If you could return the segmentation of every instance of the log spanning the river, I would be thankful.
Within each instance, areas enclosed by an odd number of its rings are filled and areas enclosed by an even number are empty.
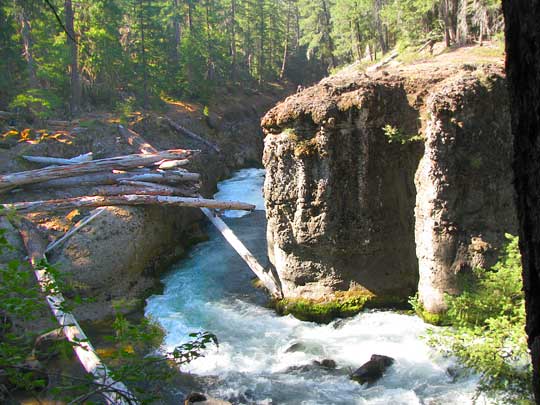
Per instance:
[[[54,278],[43,264],[45,257],[45,244],[32,223],[24,218],[19,220],[17,225],[25,246],[38,283],[46,296],[46,300],[54,316],[62,328],[63,334],[70,343],[84,369],[93,376],[94,382],[99,388],[107,404],[114,405],[138,404],[136,398],[123,383],[114,380],[110,375],[110,371],[98,356],[83,330],[72,313],[64,311],[65,305],[65,300],[62,294],[57,290]]]
[[[43,212],[50,212],[75,209],[75,208],[92,207],[111,206],[120,205],[124,206],[153,205],[167,206],[205,208],[232,210],[242,210],[251,211],[255,209],[255,205],[234,201],[220,201],[211,199],[167,196],[139,195],[117,195],[113,196],[89,196],[55,200],[47,200],[27,202],[20,202],[2,205],[7,211],[12,210],[22,213]]]
[[[246,263],[274,298],[279,299],[283,299],[283,294],[280,282],[276,278],[273,273],[267,272],[223,220],[217,216],[207,207],[201,206],[201,210],[204,214],[220,232],[227,241]],[[143,146],[155,154],[158,150],[151,145],[141,136],[132,130],[129,134],[123,131],[119,133],[135,138],[134,144]],[[205,140],[197,135],[192,133],[197,139],[214,148],[219,153],[219,149],[214,145],[209,143]],[[167,118],[168,123],[180,131],[185,131],[185,129],[176,124]],[[256,207],[252,205],[253,209]]]
[[[49,180],[68,177],[114,169],[120,170],[134,168],[140,166],[145,166],[168,159],[184,159],[192,156],[197,151],[178,149],[149,154],[136,154],[103,159],[65,166],[54,166],[22,172],[8,174],[0,176],[0,192],[6,191],[15,187],[29,184],[33,184]]]
[[[228,226],[221,218],[217,216],[210,210],[206,208],[201,208],[201,210],[205,215],[220,232],[223,236],[241,257],[260,280],[273,297],[277,299],[283,299],[283,294],[281,286],[272,273],[266,271],[263,267]]]

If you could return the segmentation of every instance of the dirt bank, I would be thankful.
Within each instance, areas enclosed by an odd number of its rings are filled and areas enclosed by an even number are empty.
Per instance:
[[[263,146],[260,118],[287,90],[275,87],[264,94],[228,93],[219,98],[220,102],[206,106],[188,102],[168,101],[162,111],[146,113],[134,112],[128,115],[97,112],[87,114],[65,127],[43,127],[37,123],[29,126],[27,122],[12,120],[0,121],[2,132],[0,139],[0,173],[15,172],[40,167],[21,159],[22,155],[69,157],[92,151],[95,159],[139,152],[117,133],[117,126],[120,122],[134,129],[157,149],[184,148],[203,149],[202,153],[186,168],[202,174],[202,194],[208,197],[212,194],[218,181],[228,176],[231,171],[242,167],[260,164]],[[148,293],[159,286],[160,274],[184,253],[189,245],[205,237],[197,226],[202,214],[196,209],[168,208],[117,207],[110,208],[49,255],[49,259],[65,276],[78,295],[91,298],[94,302],[78,307],[75,315],[81,320],[99,320],[112,315],[114,311],[127,312],[140,307]],[[57,215],[35,215],[31,216],[50,241],[62,236],[85,212],[74,211]],[[7,202],[54,198],[61,196],[61,191],[50,189],[38,192],[23,192],[3,194],[0,201]],[[174,130],[164,118],[168,118],[219,145],[221,153],[217,154],[198,142]],[[11,228],[9,237],[16,243],[17,236]]]

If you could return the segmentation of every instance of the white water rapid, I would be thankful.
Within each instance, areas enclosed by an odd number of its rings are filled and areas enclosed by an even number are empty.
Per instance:
[[[428,328],[418,317],[386,311],[368,311],[348,319],[338,320],[326,325],[299,321],[291,316],[279,317],[271,310],[264,307],[265,295],[251,286],[252,273],[216,231],[208,227],[210,239],[197,245],[186,259],[179,262],[163,280],[165,287],[163,294],[149,297],[145,315],[158,321],[167,332],[163,350],[170,349],[189,340],[188,334],[197,331],[210,331],[218,336],[220,348],[209,350],[205,357],[195,360],[184,370],[201,376],[208,394],[239,404],[429,404],[471,404],[477,381],[475,377],[452,377],[447,370],[452,364],[427,346],[420,337]],[[240,170],[232,179],[220,183],[216,198],[240,200],[257,204],[258,209],[264,209],[261,192],[265,171],[257,169]],[[265,227],[264,212],[258,210],[252,214],[229,212],[225,220],[258,258],[265,255]],[[350,380],[347,375],[368,360],[373,353],[392,356],[396,361],[378,382],[368,388]],[[317,367],[299,367],[323,359],[333,359],[337,364],[336,371]]]

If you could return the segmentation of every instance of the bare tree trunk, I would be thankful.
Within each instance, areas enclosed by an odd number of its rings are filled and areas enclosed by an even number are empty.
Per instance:
[[[290,25],[291,17],[291,0],[289,0],[288,3],[287,13],[286,24],[286,28],[284,44],[284,50],[282,64],[279,77],[281,81],[282,80],[284,76],[286,68],[288,52],[289,42]]]
[[[527,319],[526,326],[529,347],[531,352],[533,371],[533,390],[537,404],[540,404],[540,187],[539,183],[540,163],[540,111],[538,107],[540,103],[540,51],[540,9],[538,1],[520,0],[502,0],[505,19],[507,61],[506,65],[510,94],[510,106],[512,114],[512,130],[514,137],[514,183],[517,196],[517,204],[519,225],[520,248],[522,253],[523,279]]]
[[[44,168],[22,172],[0,175],[0,192],[6,191],[15,187],[29,184],[33,184],[55,179],[78,176],[79,175],[109,170],[123,170],[133,168],[140,166],[147,166],[165,159],[182,159],[192,156],[192,151],[180,150],[170,150],[157,153],[149,154],[136,154],[103,159],[66,166],[52,166]]]
[[[456,33],[457,15],[458,5],[457,0],[442,0],[439,9],[441,13],[443,21],[444,21],[445,37],[446,46],[448,47],[456,42]]]
[[[193,6],[192,1],[194,0],[187,0],[188,8],[188,25],[190,33],[191,34],[193,34]]]
[[[71,0],[65,0],[64,4],[64,8],[66,24],[66,30],[68,34],[67,40],[69,44],[70,52],[70,70],[71,92],[70,108],[72,115],[77,115],[80,111],[82,92],[81,84],[78,65],[78,46],[75,35],[74,26],[74,14]]]
[[[385,38],[381,19],[380,14],[382,7],[382,0],[375,0],[373,3],[373,10],[374,16],[375,26],[377,33],[377,38],[383,54],[387,52],[388,48]]]
[[[178,0],[173,0],[173,6],[174,10],[173,23],[174,38],[173,57],[173,61],[178,67],[180,63],[180,57],[181,35],[181,30],[180,19],[178,15],[179,11],[179,4]]]
[[[356,21],[352,24],[354,24],[354,35],[355,39],[354,44],[355,42],[355,48],[358,60],[361,61],[363,56],[362,47],[362,43],[361,32],[360,30],[358,21]]]

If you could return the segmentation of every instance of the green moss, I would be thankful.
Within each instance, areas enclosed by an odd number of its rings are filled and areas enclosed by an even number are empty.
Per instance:
[[[333,300],[325,301],[317,301],[299,298],[300,299],[285,299],[273,302],[272,305],[279,315],[285,315],[291,314],[297,318],[304,321],[311,321],[319,323],[328,323],[337,318],[343,318],[352,316],[367,308],[393,307],[403,305],[405,301],[401,298],[395,297],[380,297],[366,291],[348,291],[346,292],[338,292]]]
[[[414,295],[416,296],[410,297],[409,302],[413,309],[416,314],[425,322],[433,325],[440,326],[446,326],[450,325],[448,317],[445,313],[440,313],[438,314],[427,311],[423,306],[418,297],[418,294]]]

